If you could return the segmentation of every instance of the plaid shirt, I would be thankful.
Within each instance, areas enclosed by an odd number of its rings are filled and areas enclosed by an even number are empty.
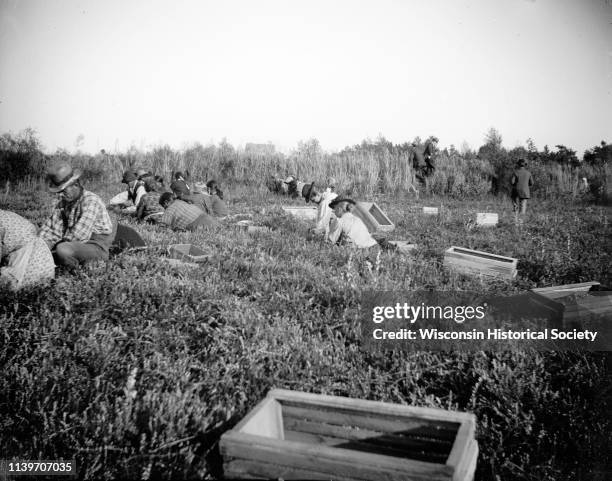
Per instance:
[[[56,205],[51,216],[41,228],[39,235],[51,247],[60,241],[74,241],[85,242],[90,240],[93,234],[111,235],[113,231],[112,221],[102,200],[95,194],[84,189],[81,197],[69,206],[60,200]]]
[[[202,209],[194,205],[178,199],[168,206],[160,220],[160,222],[169,226],[174,229],[185,229],[199,217],[204,213]]]

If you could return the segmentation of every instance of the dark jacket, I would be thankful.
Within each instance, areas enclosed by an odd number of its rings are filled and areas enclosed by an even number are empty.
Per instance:
[[[522,199],[526,199],[530,198],[530,188],[533,184],[531,173],[523,167],[519,167],[513,174],[511,182],[513,187],[512,197],[517,197]]]

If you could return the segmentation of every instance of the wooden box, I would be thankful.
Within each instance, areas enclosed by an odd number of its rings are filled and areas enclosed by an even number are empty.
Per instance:
[[[221,437],[220,448],[224,463],[224,475],[226,479],[259,479],[365,481],[433,480],[438,481],[471,481],[475,471],[479,444],[475,441],[475,415],[430,408],[422,408],[378,402],[273,389],[238,425]]]
[[[309,221],[312,220],[316,220],[317,214],[317,208],[308,206],[283,206],[282,208],[285,212],[301,219]]]
[[[517,269],[518,259],[509,257],[501,256],[485,252],[452,246],[444,253],[444,265],[461,272],[469,274],[480,274],[490,276],[494,276],[511,279],[515,277],[517,273]]]
[[[382,210],[374,202],[357,202],[356,207],[352,212],[364,222],[370,233],[385,232],[391,232],[395,229],[395,225]]]
[[[439,210],[438,207],[423,207],[423,213],[429,215],[437,215],[439,214]]]
[[[562,321],[585,320],[591,317],[604,317],[612,318],[612,291],[592,291],[593,288],[599,286],[599,282],[592,281],[588,282],[548,287],[544,288],[535,288],[530,291],[534,294],[533,299],[552,310],[560,312]]]
[[[476,220],[476,225],[481,226],[496,226],[498,222],[498,213],[477,213]]]
[[[406,241],[397,240],[399,241],[389,241],[390,244],[395,245],[400,253],[410,253],[418,247],[417,244],[409,243]]]
[[[253,221],[249,220],[241,220],[234,225],[240,230],[246,232],[250,234],[260,232],[270,232],[271,230],[269,227],[263,226],[254,225]]]
[[[211,256],[211,254],[192,244],[173,244],[168,247],[168,253],[171,258],[180,260],[186,262],[194,262],[196,263],[208,261]]]

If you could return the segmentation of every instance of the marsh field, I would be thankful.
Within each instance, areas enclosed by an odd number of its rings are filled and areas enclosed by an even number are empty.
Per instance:
[[[271,231],[249,234],[232,227],[230,221],[215,231],[177,233],[121,215],[118,220],[137,229],[150,246],[146,251],[118,253],[106,264],[91,265],[74,276],[60,273],[52,284],[15,293],[0,291],[0,451],[6,459],[76,459],[79,479],[218,479],[222,474],[217,440],[274,387],[414,405],[474,412],[477,417],[477,437],[480,447],[476,480],[605,480],[610,476],[610,444],[611,362],[604,353],[525,352],[365,352],[360,345],[357,317],[361,295],[368,290],[466,290],[484,293],[514,293],[533,287],[594,280],[611,285],[612,228],[609,209],[579,200],[532,200],[524,224],[515,224],[509,198],[488,196],[475,200],[455,200],[437,196],[371,195],[398,227],[388,238],[410,240],[419,246],[411,256],[385,252],[371,271],[350,249],[328,245],[309,233],[309,224],[285,214],[279,206],[304,203],[272,194],[263,186],[236,184],[225,187],[231,213],[249,213],[257,224],[268,226]],[[443,265],[443,251],[453,244],[519,258],[518,275],[514,280],[493,280],[448,272]],[[4,206],[40,225],[53,202],[42,181],[28,181],[1,195]],[[214,257],[202,265],[173,266],[165,257],[168,244],[189,243],[209,249]],[[85,187],[100,194],[105,201],[122,189],[121,183],[88,182]],[[495,228],[475,227],[475,212],[499,212],[500,222]],[[423,216],[421,206],[439,206],[440,216]]]

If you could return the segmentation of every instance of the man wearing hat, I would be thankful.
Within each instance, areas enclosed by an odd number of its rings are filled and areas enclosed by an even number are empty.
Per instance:
[[[134,169],[128,169],[123,174],[122,183],[127,184],[127,190],[113,197],[109,202],[109,206],[121,208],[123,213],[135,213],[136,209],[146,192],[143,181],[140,178],[139,174],[148,173],[142,169],[136,170]]]
[[[53,254],[56,264],[75,269],[81,264],[91,261],[108,259],[109,249],[113,241],[113,225],[107,210],[101,198],[97,195],[84,189],[79,182],[81,171],[72,169],[69,164],[63,162],[53,166],[48,172],[49,191],[58,195],[59,199],[50,217],[42,226],[39,236],[47,243]]]
[[[356,203],[352,199],[346,198],[337,198],[330,202],[329,206],[333,211],[336,217],[331,219],[328,240],[335,244],[345,244],[360,248],[368,249],[378,245],[378,242],[372,237],[363,221],[352,213]]]
[[[517,168],[514,172],[511,178],[513,210],[515,213],[526,214],[526,209],[527,201],[530,197],[530,188],[533,184],[532,176],[530,172],[525,168],[526,164],[526,159],[520,158],[517,164]]]

